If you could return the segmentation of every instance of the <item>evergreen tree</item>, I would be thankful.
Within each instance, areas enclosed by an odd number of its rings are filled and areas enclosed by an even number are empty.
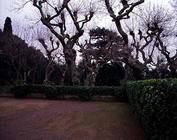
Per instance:
[[[7,17],[5,21],[3,32],[6,34],[10,34],[11,35],[12,34],[12,30],[11,19],[10,17]]]

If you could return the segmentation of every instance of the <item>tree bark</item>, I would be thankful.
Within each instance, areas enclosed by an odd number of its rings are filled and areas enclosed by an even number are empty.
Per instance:
[[[75,65],[76,55],[76,51],[74,49],[70,48],[64,48],[65,62],[66,60],[66,67],[64,75],[64,85],[71,86],[74,84],[74,80],[73,82],[75,71],[76,71],[75,68],[76,68]]]
[[[45,71],[45,75],[44,84],[49,84],[50,82],[50,77],[52,73],[54,70],[53,66],[53,62],[52,59],[49,59],[48,65],[46,67]]]
[[[176,78],[177,74],[176,75],[176,70],[173,65],[171,65],[169,66],[170,72],[170,77],[175,78]]]

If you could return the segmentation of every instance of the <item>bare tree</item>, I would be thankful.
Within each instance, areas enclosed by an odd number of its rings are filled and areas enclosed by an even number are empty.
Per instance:
[[[68,0],[58,1],[58,3],[52,3],[52,1],[40,0],[31,0],[33,4],[33,6],[37,8],[39,12],[41,17],[41,21],[52,33],[56,37],[63,47],[63,51],[66,64],[65,79],[65,81],[64,79],[66,85],[72,85],[73,83],[73,75],[75,64],[76,56],[76,52],[73,48],[78,39],[82,36],[84,32],[84,28],[85,24],[89,22],[92,18],[94,16],[94,12],[92,8],[90,8],[83,16],[79,10],[80,9],[74,8],[73,9],[72,4],[70,1],[72,0]],[[67,23],[69,22],[68,21],[73,23],[75,29],[76,29],[74,33],[70,33],[71,27],[71,25]]]
[[[93,53],[92,48],[89,48],[88,42],[86,40],[84,44],[80,44],[78,41],[77,44],[80,48],[79,52],[80,52],[82,56],[82,60],[80,62],[78,66],[80,73],[81,71],[80,76],[80,84],[83,85],[87,85],[91,86],[94,85],[96,70],[97,70],[95,62],[93,62],[93,57],[92,59]]]
[[[134,1],[128,0],[121,0],[117,3],[121,6],[118,6],[114,8],[112,5],[110,0],[104,0],[106,7],[107,10],[109,14],[116,26],[118,31],[122,37],[124,41],[124,60],[123,58],[124,63],[125,63],[134,70],[139,71],[138,73],[141,73],[144,69],[144,65],[137,59],[133,58],[133,56],[131,54],[132,52],[130,48],[129,47],[129,41],[128,34],[123,28],[122,21],[123,21],[130,18],[130,15],[137,6],[142,4],[143,2],[144,4],[144,0],[138,0]],[[118,11],[117,13],[116,15],[116,11]]]
[[[124,40],[126,46],[127,45],[128,47],[128,35],[123,29],[121,22],[123,20],[128,19],[130,18],[130,14],[133,12],[134,8],[143,3],[145,1],[143,0],[138,0],[135,2],[130,3],[130,1],[128,0],[121,0],[120,3],[122,6],[123,7],[119,10],[117,16],[114,10],[113,9],[113,8],[110,3],[110,0],[104,0],[105,2],[105,3],[107,10],[113,21],[114,22],[115,22],[118,32],[120,33]]]
[[[38,40],[41,44],[45,50],[48,60],[48,63],[45,70],[45,76],[44,83],[46,84],[50,83],[50,77],[53,71],[54,71],[54,67],[53,62],[54,64],[54,58],[52,54],[53,52],[57,51],[60,46],[58,45],[60,45],[59,42],[55,42],[55,43],[54,45],[54,41],[52,37],[50,37],[50,42],[52,47],[51,48],[50,50],[49,46],[44,42],[46,41],[42,38],[39,38]]]
[[[143,54],[144,53],[145,55],[145,51],[142,50],[146,48],[146,47],[150,49],[151,51],[148,56],[148,58],[147,60],[153,65],[157,67],[158,67],[160,61],[156,60],[156,63],[153,62],[153,57],[157,56],[156,58],[158,57],[157,52],[161,53],[165,58],[167,60],[167,64],[169,67],[171,74],[171,76],[175,76],[176,72],[177,64],[176,66],[177,54],[177,50],[176,48],[176,53],[170,51],[171,46],[168,43],[169,37],[171,41],[171,39],[174,38],[175,34],[175,24],[176,24],[173,20],[174,18],[172,13],[168,12],[168,10],[167,10],[162,7],[157,7],[157,6],[150,9],[144,14],[142,14],[143,12],[141,11],[141,16],[143,27],[143,31],[139,30],[139,36],[141,41],[142,39],[145,43],[146,44],[141,47],[139,45],[138,47],[134,45],[136,49],[137,47],[142,53],[143,58],[145,58]],[[153,53],[155,52],[156,54]]]
[[[171,3],[170,3],[172,7],[173,7],[176,12],[177,8],[177,0],[171,0]]]

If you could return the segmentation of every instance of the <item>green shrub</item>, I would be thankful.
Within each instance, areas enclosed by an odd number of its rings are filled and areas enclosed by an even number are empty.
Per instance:
[[[141,122],[150,140],[173,140],[177,139],[177,86],[177,79],[168,79],[164,80],[149,80],[133,82],[129,82],[127,85],[127,93],[129,100],[130,103],[133,109],[140,119]]]
[[[57,94],[58,96],[56,88],[52,86],[46,86],[43,88],[43,92],[44,92],[47,99],[57,99]]]
[[[93,96],[114,96],[119,99],[121,100],[125,100],[125,96],[122,93],[122,92],[121,88],[115,87],[96,87],[72,86],[57,86],[39,85],[24,85],[20,86],[15,86],[12,90],[16,98],[24,98],[31,93],[40,93],[45,95],[47,99],[57,99],[61,97],[68,96],[74,96],[78,97],[82,100],[91,100]]]
[[[14,86],[11,90],[11,91],[14,95],[15,98],[25,98],[29,95],[30,91],[30,90],[29,86],[25,85],[21,85],[17,86]]]
[[[83,100],[91,100],[93,96],[116,96],[118,98],[123,98],[122,94],[121,96],[121,92],[120,88],[114,87],[97,87],[81,86],[58,86],[56,87],[57,89],[57,94],[60,96],[70,95],[73,96],[73,95],[78,97]]]
[[[6,93],[10,93],[11,92],[11,88],[14,86],[10,85],[3,85],[5,86],[0,86],[0,94]]]

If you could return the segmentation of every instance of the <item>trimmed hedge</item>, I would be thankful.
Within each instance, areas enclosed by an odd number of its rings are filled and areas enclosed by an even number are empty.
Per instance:
[[[153,140],[176,140],[177,138],[177,79],[166,79],[164,80],[149,80],[133,82],[128,82],[127,87],[127,96],[128,94],[129,101],[133,109],[140,119],[141,123],[142,123],[146,133],[147,133],[148,139]]]
[[[6,93],[10,93],[11,92],[11,88],[14,86],[10,85],[3,85],[5,86],[0,86],[0,94]]]
[[[14,97],[17,98],[26,98],[30,92],[30,90],[29,86],[25,85],[21,86],[14,86],[11,90],[12,93],[14,93]]]
[[[36,85],[27,85],[15,86],[11,89],[16,98],[23,98],[27,97],[31,93],[40,93],[45,95],[47,99],[57,99],[69,95],[76,96],[83,100],[91,100],[95,96],[114,96],[118,99],[122,101],[129,101],[134,111],[138,116],[144,128],[149,140],[177,140],[177,79],[165,79],[163,80],[149,80],[129,82],[123,87],[93,87],[75,86],[69,87],[71,86],[58,86]]]
[[[18,86],[14,86],[11,91],[13,91],[12,92],[16,98],[26,98],[29,94],[34,93],[38,93],[45,94],[46,98],[49,99],[57,99],[66,96],[70,95],[72,96],[76,96],[83,100],[91,100],[93,96],[114,96],[120,100],[125,101],[126,99],[122,91],[122,88],[118,87],[94,87],[76,86],[57,86],[39,85],[22,85]]]

